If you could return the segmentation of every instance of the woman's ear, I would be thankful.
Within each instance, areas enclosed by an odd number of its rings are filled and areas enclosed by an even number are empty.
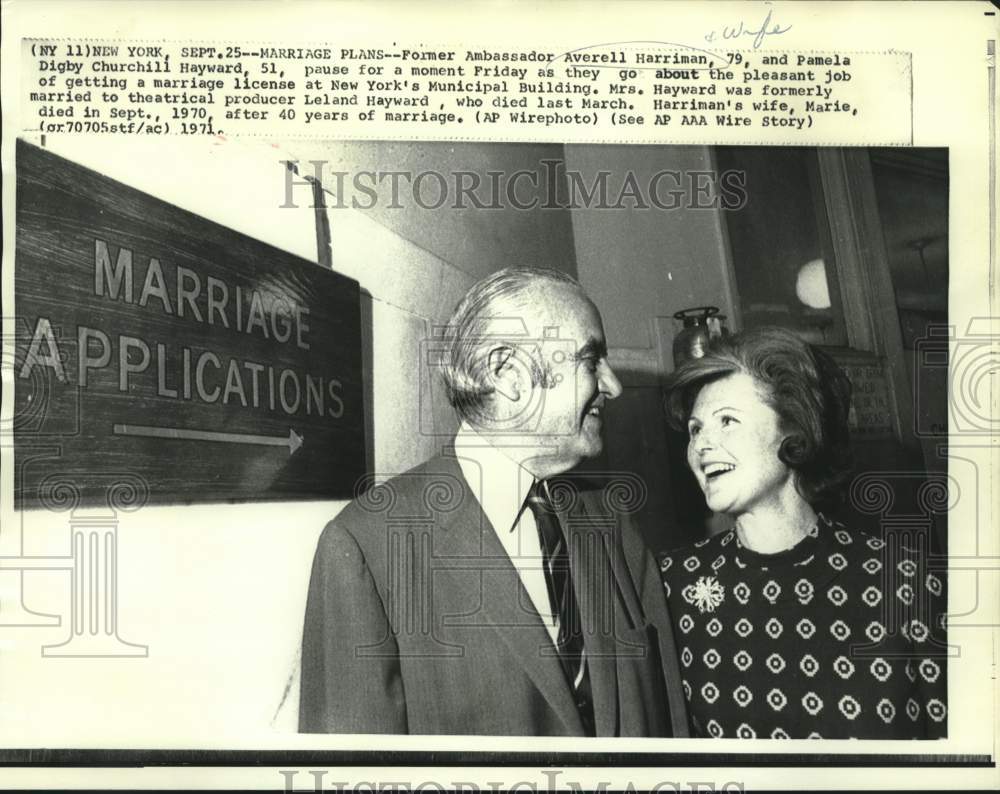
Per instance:
[[[800,466],[806,461],[809,454],[809,447],[808,442],[804,435],[795,433],[791,433],[784,438],[779,446],[778,457],[785,465],[795,469]]]

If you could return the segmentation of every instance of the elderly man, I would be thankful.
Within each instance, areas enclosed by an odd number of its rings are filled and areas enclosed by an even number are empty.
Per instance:
[[[444,373],[449,397],[462,422],[453,444],[433,459],[366,492],[324,529],[314,560],[304,627],[299,729],[304,732],[608,736],[686,736],[684,702],[664,594],[655,565],[621,508],[629,499],[613,492],[614,482],[594,483],[570,474],[575,465],[602,452],[602,408],[622,390],[609,364],[601,316],[576,281],[558,271],[527,269],[502,270],[475,285],[458,305],[449,325],[451,339]]]

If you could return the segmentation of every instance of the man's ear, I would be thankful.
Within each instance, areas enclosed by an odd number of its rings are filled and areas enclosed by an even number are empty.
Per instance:
[[[487,363],[489,376],[495,391],[513,402],[517,402],[520,398],[526,384],[523,383],[523,366],[518,366],[515,347],[509,345],[498,345],[490,350],[487,356]]]

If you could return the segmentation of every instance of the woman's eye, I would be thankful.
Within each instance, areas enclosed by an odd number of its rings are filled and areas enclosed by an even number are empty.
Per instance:
[[[700,431],[700,426],[695,426],[693,425],[688,427],[689,438],[692,439],[696,438],[696,437]]]
[[[727,415],[723,415],[721,418],[721,423],[724,428],[733,424],[738,424],[738,421],[735,417]]]

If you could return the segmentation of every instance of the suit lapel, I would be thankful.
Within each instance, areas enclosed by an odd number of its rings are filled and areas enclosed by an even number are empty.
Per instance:
[[[434,556],[448,568],[450,563],[440,558],[462,560],[455,566],[465,571],[478,568],[481,576],[441,576],[436,584],[462,588],[465,604],[481,603],[481,609],[473,615],[447,621],[449,625],[473,625],[492,628],[515,662],[524,669],[553,710],[564,723],[569,734],[580,735],[583,729],[572,695],[550,637],[541,619],[531,606],[531,600],[496,533],[465,480],[454,457],[442,456],[441,470],[458,477],[464,490],[460,506],[454,511],[441,516],[434,535]],[[508,664],[507,657],[497,661],[498,668]]]

